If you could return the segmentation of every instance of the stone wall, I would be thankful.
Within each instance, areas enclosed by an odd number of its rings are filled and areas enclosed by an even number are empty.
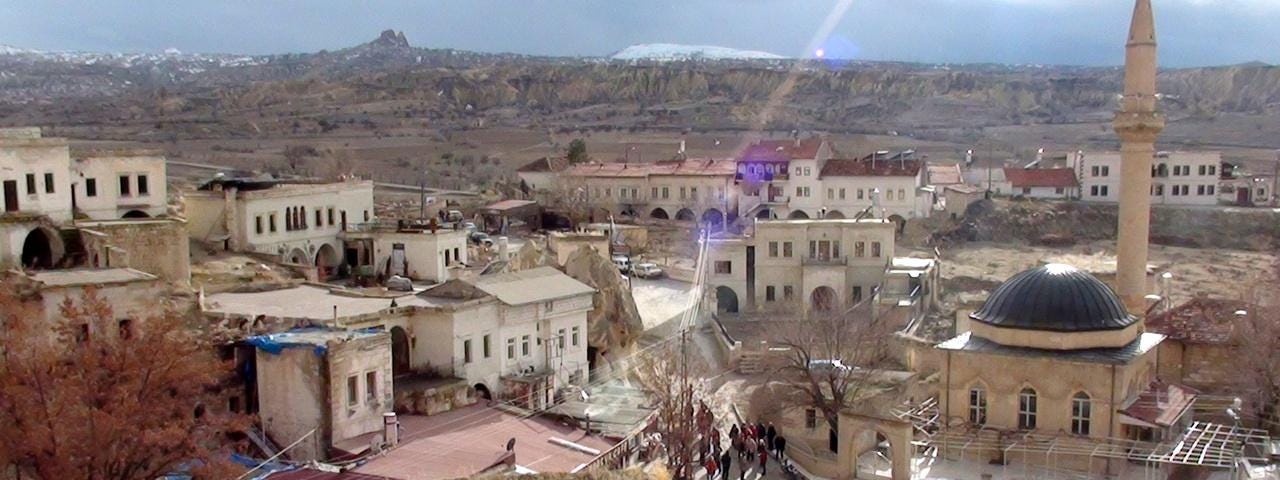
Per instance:
[[[187,287],[190,283],[190,249],[186,227],[182,220],[164,219],[133,220],[77,223],[82,228],[103,234],[102,236],[85,236],[87,248],[99,247],[119,249],[108,254],[111,267],[127,267],[150,273],[175,286]]]

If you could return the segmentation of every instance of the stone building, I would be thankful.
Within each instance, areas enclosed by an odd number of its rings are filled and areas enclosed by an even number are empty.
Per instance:
[[[465,268],[468,262],[468,250],[467,231],[454,228],[440,228],[439,226],[401,223],[371,222],[349,226],[347,230],[341,232],[337,235],[343,243],[346,263],[353,268],[353,273],[359,276],[370,276],[385,278],[394,275],[404,276],[417,281],[441,283],[453,278],[458,270]]]
[[[1218,191],[1222,173],[1222,161],[1220,152],[1169,152],[1161,151],[1155,153],[1152,160],[1150,198],[1152,204],[1197,205],[1218,205]],[[1088,201],[1117,202],[1119,198],[1121,153],[1097,153],[1081,154],[1078,173],[1081,180],[1081,198]]]
[[[384,430],[384,414],[393,412],[393,393],[391,363],[391,336],[384,332],[376,332],[304,328],[279,333],[255,336],[245,340],[256,349],[254,365],[259,418],[268,437],[281,446],[298,442],[289,452],[289,458],[295,461],[324,460],[362,451],[375,443],[383,443],[375,437]]]
[[[274,256],[285,262],[304,265],[314,265],[323,271],[322,275],[334,273],[343,262],[345,253],[339,234],[355,225],[373,222],[373,182],[350,179],[328,183],[249,178],[217,178],[185,196],[189,234],[195,240],[220,245],[231,251],[256,253]]]
[[[130,149],[104,150],[100,149],[78,150],[71,151],[73,159],[72,199],[74,210],[94,220],[108,220],[124,218],[145,218],[161,216],[167,214],[167,184],[165,158],[157,151]]]
[[[942,352],[940,409],[949,424],[963,422],[977,439],[1023,432],[1062,437],[1068,442],[1117,438],[1151,441],[1174,438],[1190,420],[1194,390],[1157,381],[1157,349],[1165,336],[1147,331],[1142,319],[1130,314],[1109,286],[1089,274],[1066,265],[1050,264],[1019,273],[997,287],[979,310],[970,315],[972,329],[936,346]],[[1083,466],[1109,469],[1119,467],[1107,461]],[[994,460],[1002,458],[999,450],[984,452]],[[1178,400],[1155,402],[1150,397],[1161,396]]]
[[[1159,353],[1159,377],[1165,381],[1182,383],[1195,388],[1207,391],[1219,391],[1239,387],[1240,376],[1236,370],[1240,365],[1232,360],[1241,354],[1236,324],[1241,321],[1237,312],[1244,312],[1258,307],[1243,302],[1205,298],[1194,298],[1184,303],[1169,309],[1151,314],[1146,320],[1149,331],[1166,335],[1166,340],[1161,343]]]
[[[713,236],[710,240],[707,277],[708,289],[715,293],[718,311],[725,313],[753,312],[800,312],[841,310],[869,297],[880,283],[894,255],[895,226],[891,221],[880,219],[826,219],[822,220],[757,220],[749,233],[741,235],[726,234]]]

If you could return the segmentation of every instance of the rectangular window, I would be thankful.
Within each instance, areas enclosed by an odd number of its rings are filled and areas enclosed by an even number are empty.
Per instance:
[[[75,338],[78,344],[86,344],[90,339],[90,326],[86,323],[80,323],[77,327]]]
[[[851,301],[854,303],[860,302],[862,299],[862,286],[853,286],[852,288]]]
[[[26,180],[26,191],[28,195],[36,195],[37,193],[36,178],[34,174],[26,174],[25,178]]]
[[[271,213],[268,218],[269,230],[271,233],[275,233],[277,230],[276,213]]]
[[[120,175],[119,178],[119,192],[121,197],[126,197],[131,195],[130,188],[129,175]]]
[[[1213,185],[1209,185],[1206,187],[1207,195],[1214,195],[1215,193],[1215,186]]]
[[[1096,177],[1100,176],[1100,170],[1099,166],[1095,166],[1097,165],[1091,167],[1091,176]]]
[[[828,188],[827,191],[827,199],[829,200],[833,200],[834,198],[834,188]]]
[[[855,256],[860,258],[865,256],[865,242],[861,241],[857,241],[855,244]]]
[[[566,344],[566,330],[562,328],[558,330],[557,337],[557,346],[562,352],[565,348]]]
[[[976,387],[969,390],[969,423],[980,426],[985,425],[987,408],[987,400],[985,390],[980,387]]]
[[[1018,429],[1023,430],[1032,430],[1036,428],[1037,402],[1037,395],[1033,390],[1025,389],[1019,393]]]
[[[876,258],[881,257],[881,242],[871,242],[871,256]]]
[[[1072,417],[1071,430],[1073,434],[1086,436],[1090,434],[1091,412],[1091,402],[1087,395],[1081,393],[1072,398]]]
[[[843,201],[846,197],[846,189],[844,188],[840,188],[839,191],[839,199]]]
[[[1198,174],[1202,176],[1206,175],[1207,170],[1207,166],[1205,165],[1199,165],[1198,168]]]
[[[131,319],[122,319],[117,321],[117,331],[119,339],[127,340],[133,338],[133,328]]]
[[[1216,166],[1214,165],[1209,165],[1208,168],[1208,175],[1216,175]]]
[[[530,335],[523,335],[521,338],[521,355],[525,357],[530,355]]]
[[[804,424],[806,429],[815,429],[817,426],[817,414],[816,409],[810,408],[805,408],[805,422]]]
[[[811,174],[811,172],[810,167],[804,167],[804,176],[810,176]]]
[[[658,187],[652,187],[651,190],[651,198],[655,199],[658,198],[659,192],[658,194],[659,190]]]
[[[468,363],[468,364],[472,362],[471,342],[470,338],[463,341],[463,355],[464,363]]]
[[[482,337],[482,350],[483,358],[491,358],[491,335],[487,334]]]
[[[359,399],[358,377],[353,375],[347,378],[347,402],[348,406],[358,405]]]
[[[859,189],[857,190],[857,194],[856,196],[858,200],[863,200],[864,198],[864,191],[863,189]]]
[[[612,191],[611,187],[607,187],[606,189],[605,187],[605,197],[611,197],[612,195]]]
[[[515,358],[515,351],[516,339],[513,337],[507,339],[506,344],[507,342],[507,359],[510,360]]]
[[[92,178],[85,178],[85,187],[86,197],[97,197],[96,179]]]
[[[261,215],[255,216],[255,233],[261,235],[263,232],[263,220]]]
[[[1099,187],[1099,190],[1102,196],[1108,196],[1109,194],[1109,188],[1107,185],[1103,185]]]
[[[808,249],[808,258],[812,259],[817,257],[817,242],[810,239]]]
[[[1105,177],[1109,176],[1109,166],[1102,166],[1101,169],[1101,174],[1104,178]]]
[[[785,241],[787,242],[783,242],[783,256],[786,258],[791,258],[793,255],[793,243],[789,241]]]
[[[332,206],[327,209],[327,218],[329,227],[335,225],[335,210]]]
[[[143,174],[139,174],[137,177],[137,188],[139,196],[144,196],[149,195],[149,187],[147,175]]]
[[[801,168],[797,166],[796,168],[795,166],[795,174],[797,177],[800,176],[802,171]]]
[[[368,210],[364,210],[363,213],[363,221],[368,223],[370,219],[370,215]]]
[[[1055,188],[1055,193],[1058,194],[1063,194],[1064,192],[1064,188],[1062,187],[1059,187]]]
[[[44,173],[44,180],[45,192],[50,194],[55,193],[54,173]]]
[[[714,261],[714,270],[716,274],[732,274],[732,261]]]
[[[1197,185],[1197,195],[1204,195],[1205,193],[1205,185]]]
[[[789,285],[785,285],[783,288],[783,296],[784,300],[793,300],[794,296],[794,291],[793,286]]]
[[[579,346],[580,331],[580,327],[574,326],[571,331],[571,344],[575,347]]]
[[[320,227],[324,225],[323,222],[322,211],[318,208],[314,210],[314,220],[316,227]]]
[[[769,257],[774,257],[774,258],[778,257],[778,242],[774,241],[768,242],[768,253]]]
[[[766,296],[765,300],[768,302],[772,302],[776,300],[775,293],[775,287],[771,285],[766,286]]]
[[[838,258],[841,256],[840,247],[840,241],[836,240],[832,242],[831,258]]]
[[[802,187],[796,187],[795,191],[795,195],[798,197],[802,197],[803,196],[802,194],[803,190]]]
[[[662,198],[664,199],[668,199],[669,197],[669,188],[667,187],[662,187]]]
[[[366,383],[366,403],[373,404],[377,401],[377,371],[371,371],[366,373],[365,377]]]

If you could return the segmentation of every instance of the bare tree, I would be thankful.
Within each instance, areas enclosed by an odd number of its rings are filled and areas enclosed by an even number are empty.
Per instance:
[[[699,400],[706,394],[702,373],[706,368],[692,360],[699,355],[690,353],[687,349],[696,348],[684,341],[677,340],[657,347],[653,350],[637,356],[635,374],[637,380],[649,395],[655,408],[656,418],[653,427],[663,440],[666,456],[666,465],[673,478],[692,478],[697,465],[695,455],[699,446],[698,412],[702,404]]]
[[[209,344],[189,329],[178,315],[157,306],[158,315],[134,322],[117,320],[109,305],[89,289],[77,303],[68,298],[61,306],[62,319],[51,331],[35,302],[8,291],[0,293],[0,422],[0,466],[20,478],[51,479],[152,479],[185,469],[199,478],[233,478],[239,469],[227,460],[225,432],[241,429],[247,423],[245,417],[205,410],[204,404],[213,400],[211,392],[231,370],[216,359]]]
[[[1280,364],[1280,310],[1271,304],[1272,300],[1268,297],[1280,287],[1280,263],[1273,266],[1269,276],[1259,275],[1247,294],[1246,302],[1249,306],[1239,313],[1234,331],[1239,351],[1235,357],[1241,361],[1239,394],[1248,399],[1251,407],[1261,426],[1275,433],[1280,432]]]
[[[350,150],[330,148],[325,151],[323,155],[324,163],[320,175],[325,178],[336,179],[351,176],[355,174],[356,162],[352,155]]]
[[[872,296],[847,311],[826,312],[812,311],[803,319],[776,321],[769,329],[773,345],[786,348],[785,359],[777,370],[778,378],[785,386],[790,401],[803,408],[813,408],[822,414],[832,432],[837,432],[840,412],[858,406],[858,402],[877,391],[879,373],[888,360],[885,345],[892,333],[891,324],[873,319],[871,308]]]
[[[546,207],[567,217],[574,226],[587,221],[590,217],[593,206],[590,195],[590,188],[582,177],[562,174],[556,179],[555,183],[543,200]]]

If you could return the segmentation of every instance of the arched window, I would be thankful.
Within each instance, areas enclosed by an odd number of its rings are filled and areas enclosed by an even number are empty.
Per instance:
[[[1019,394],[1018,430],[1032,430],[1036,428],[1037,403],[1037,395],[1034,389],[1028,388],[1024,388]]]
[[[1073,434],[1085,436],[1089,435],[1091,419],[1091,399],[1085,392],[1078,392],[1072,397],[1071,424],[1071,430]]]
[[[980,385],[974,385],[969,391],[969,423],[976,425],[985,425],[987,410],[987,395],[984,388]]]

